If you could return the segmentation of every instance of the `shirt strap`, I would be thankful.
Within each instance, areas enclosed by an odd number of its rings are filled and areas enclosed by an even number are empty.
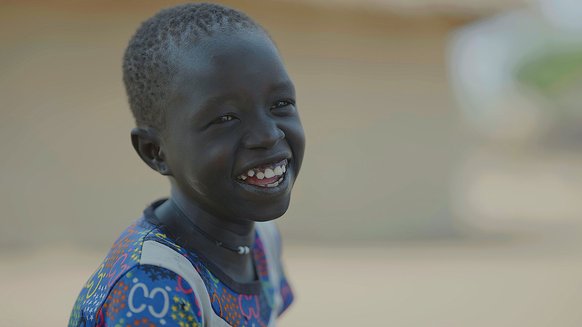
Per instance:
[[[269,275],[269,279],[273,287],[274,293],[274,305],[269,322],[269,326],[274,326],[278,314],[283,304],[280,289],[281,279],[283,274],[281,265],[280,250],[280,242],[278,238],[278,231],[274,222],[257,222],[255,225],[256,230],[264,247],[264,251],[267,262],[267,270]]]
[[[189,260],[173,249],[165,245],[153,240],[148,240],[143,243],[142,252],[140,263],[162,267],[175,273],[185,279],[192,288],[196,297],[199,301],[203,326],[222,327],[231,327],[228,323],[216,314],[212,308],[210,301],[210,297],[203,280],[195,268]]]

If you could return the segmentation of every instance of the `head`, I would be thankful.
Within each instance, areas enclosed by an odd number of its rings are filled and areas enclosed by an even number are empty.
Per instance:
[[[169,178],[173,188],[202,210],[220,219],[264,221],[280,217],[288,208],[291,190],[300,168],[304,150],[304,135],[297,111],[294,87],[285,69],[276,47],[264,29],[245,15],[235,10],[212,4],[187,4],[162,11],[142,24],[130,42],[124,58],[124,80],[137,127],[132,130],[132,142],[140,157],[153,169]]]

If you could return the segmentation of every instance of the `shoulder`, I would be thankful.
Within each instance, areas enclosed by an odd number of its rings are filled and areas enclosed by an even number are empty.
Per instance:
[[[155,258],[156,254],[152,249],[151,243],[164,242],[166,251],[165,258],[171,257],[167,253],[180,257],[178,248],[170,247],[173,243],[154,225],[148,222],[142,217],[122,232],[99,267],[89,279],[80,293],[72,311],[69,326],[93,326],[99,316],[120,308],[131,309],[128,302],[119,306],[112,306],[113,301],[120,301],[115,295],[126,296],[125,300],[129,301],[129,293],[135,287],[133,294],[143,299],[153,295],[156,301],[166,297],[173,298],[180,289],[189,290],[189,284],[185,282],[179,274],[155,262],[148,262],[147,258]],[[147,312],[158,312],[146,306]],[[192,293],[190,302],[195,303],[194,295]]]
[[[118,324],[136,326],[162,325],[167,326],[196,326],[201,325],[202,318],[198,300],[188,282],[179,275],[172,271],[158,266],[140,264],[125,272],[114,284],[105,301],[97,312],[96,321],[96,326],[114,326]]]
[[[94,316],[98,308],[103,302],[108,294],[111,287],[125,273],[139,263],[143,243],[145,238],[154,228],[154,226],[145,222],[143,218],[135,222],[123,231],[113,245],[105,258],[97,269],[85,284],[78,297],[71,317],[71,321],[84,319],[91,320]]]

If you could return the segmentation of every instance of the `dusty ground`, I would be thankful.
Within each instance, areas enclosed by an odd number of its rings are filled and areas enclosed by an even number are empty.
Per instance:
[[[293,280],[297,297],[296,303],[281,321],[281,326],[383,326],[416,327],[434,326],[459,327],[521,326],[536,327],[577,327],[582,325],[582,266],[579,233],[567,232],[556,238],[529,237],[517,240],[473,241],[432,244],[428,243],[357,248],[333,248],[289,246],[285,249],[288,273]],[[99,260],[103,253],[77,251],[70,248],[60,247],[22,255],[1,254],[0,285],[3,295],[0,299],[0,309],[3,319],[2,326],[64,326],[76,294]]]

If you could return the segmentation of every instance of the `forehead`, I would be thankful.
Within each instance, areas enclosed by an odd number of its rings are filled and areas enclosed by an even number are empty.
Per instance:
[[[260,31],[246,31],[248,32],[222,33],[199,40],[195,45],[182,50],[177,57],[176,64],[177,71],[173,79],[175,95],[188,98],[194,96],[201,100],[207,97],[216,96],[223,94],[258,95],[276,86],[287,85],[292,86],[276,47],[267,35]]]

